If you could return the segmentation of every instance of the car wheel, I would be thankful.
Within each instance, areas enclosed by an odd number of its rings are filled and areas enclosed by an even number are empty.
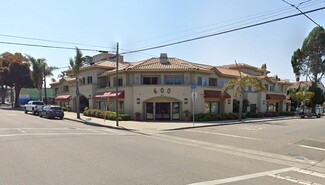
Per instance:
[[[39,112],[39,117],[43,117],[42,116]]]
[[[36,113],[33,108],[32,113],[34,115],[36,115]]]
[[[63,118],[64,117],[60,117],[61,121]]]

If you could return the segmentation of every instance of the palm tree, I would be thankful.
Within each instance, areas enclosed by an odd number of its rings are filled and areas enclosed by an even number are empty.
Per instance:
[[[66,75],[65,71],[61,71],[61,72],[58,76],[58,78],[62,78],[66,76]],[[69,67],[70,67],[70,66],[69,65]]]
[[[257,91],[265,91],[265,87],[257,77],[251,76],[241,76],[240,78],[234,79],[228,82],[223,88],[223,92],[227,92],[230,89],[234,89],[234,96],[237,97],[239,96],[239,109],[238,120],[241,121],[242,117],[243,97],[243,93],[245,89],[246,86],[250,86],[254,87]]]
[[[71,68],[74,73],[76,80],[76,103],[77,115],[77,119],[80,119],[80,111],[79,98],[80,94],[79,89],[79,75],[80,69],[83,65],[83,63],[85,59],[82,55],[83,55],[81,51],[76,47],[76,56],[74,58],[70,58],[69,63]]]
[[[39,98],[41,101],[42,97],[42,93],[43,79],[44,75],[43,77],[44,66],[46,59],[42,58],[39,58],[37,59],[29,55],[27,55],[27,57],[32,66],[31,76],[32,82],[33,80],[33,84],[39,91]]]
[[[37,59],[29,55],[27,55],[27,57],[29,61],[32,65],[31,78],[35,87],[39,90],[39,98],[41,101],[42,97],[42,92],[43,80],[48,76],[53,76],[53,71],[59,68],[52,66],[48,66],[45,58],[39,58]],[[46,83],[44,83],[45,89],[46,87]]]
[[[308,91],[308,89],[307,85],[299,85],[298,88],[291,88],[293,87],[288,88],[287,93],[287,97],[292,100],[296,102],[297,103],[296,108],[300,106],[301,102],[305,102],[306,100],[310,100],[315,94],[314,92]],[[303,112],[305,111],[304,108],[306,107],[303,107]]]

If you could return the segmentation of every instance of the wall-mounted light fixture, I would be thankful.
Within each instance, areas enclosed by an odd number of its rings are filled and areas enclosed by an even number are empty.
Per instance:
[[[140,104],[140,98],[137,98],[136,101],[137,104]]]
[[[90,94],[88,97],[88,100],[92,100],[90,99],[92,98]]]
[[[228,99],[228,104],[231,104],[231,99]]]
[[[263,100],[263,105],[267,104],[266,103],[266,100]]]
[[[186,98],[184,98],[184,104],[187,104],[188,103],[188,99]]]

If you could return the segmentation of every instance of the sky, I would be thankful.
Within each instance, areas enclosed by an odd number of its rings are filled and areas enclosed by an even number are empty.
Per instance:
[[[118,41],[122,52],[130,51],[216,33],[293,14],[300,13],[281,0],[158,0],[59,0],[51,1],[31,0],[27,1],[21,0],[1,1],[0,32],[0,41],[67,47],[78,47],[82,49],[102,50],[115,51]],[[291,65],[291,57],[294,51],[302,46],[303,41],[316,25],[304,16],[299,16],[277,22],[181,44],[142,52],[124,55],[125,61],[133,62],[155,57],[159,57],[160,53],[167,53],[169,57],[175,57],[193,62],[217,66],[234,63],[234,61],[260,67],[263,63],[267,63],[267,69],[271,71],[271,76],[276,74],[282,79],[296,80]],[[45,58],[50,66],[56,66],[61,68],[53,73],[55,78],[62,71],[67,69],[69,59],[75,56],[75,50],[31,47],[4,44],[0,44],[0,53],[6,52],[27,54],[37,58]],[[296,5],[303,2],[299,7],[303,12],[325,6],[325,0],[287,0]],[[325,26],[325,10],[322,10],[308,14],[313,20],[322,26]],[[70,44],[54,42],[45,42],[26,39],[9,37],[3,35],[26,37],[74,43]],[[94,51],[83,51],[84,55],[94,55],[99,53]]]

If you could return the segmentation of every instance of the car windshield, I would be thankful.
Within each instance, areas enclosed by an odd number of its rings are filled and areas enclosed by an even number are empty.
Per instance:
[[[42,102],[34,102],[31,104],[36,105],[44,105],[44,103]]]
[[[61,108],[59,107],[51,107],[51,110],[56,110],[54,111],[61,110]]]

